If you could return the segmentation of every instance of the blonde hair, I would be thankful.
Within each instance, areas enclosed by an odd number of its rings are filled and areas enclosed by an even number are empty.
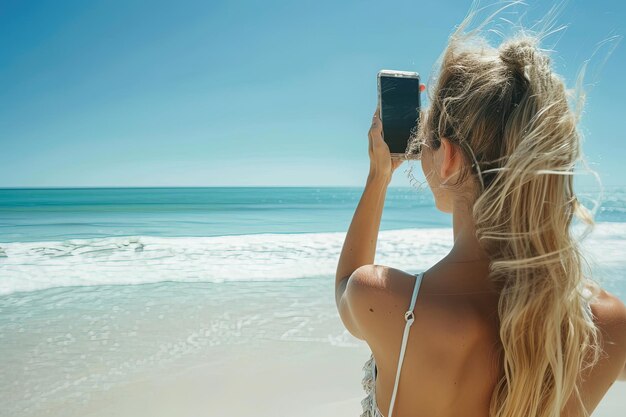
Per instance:
[[[592,227],[592,215],[577,201],[573,188],[574,165],[581,159],[580,134],[577,127],[583,96],[579,94],[573,110],[563,80],[552,70],[549,55],[539,48],[539,37],[522,30],[496,47],[491,46],[476,30],[465,33],[464,29],[472,18],[472,12],[452,34],[442,57],[437,79],[430,95],[430,107],[422,119],[418,135],[411,140],[406,153],[416,153],[421,145],[438,149],[442,136],[460,147],[466,163],[457,184],[471,178],[475,185],[471,201],[478,240],[490,257],[490,278],[500,293],[498,307],[503,375],[498,381],[491,398],[490,417],[558,417],[573,393],[581,414],[588,416],[579,392],[582,370],[595,366],[601,354],[600,334],[584,301],[585,283],[598,292],[599,286],[583,272],[583,258],[570,228],[574,215]]]

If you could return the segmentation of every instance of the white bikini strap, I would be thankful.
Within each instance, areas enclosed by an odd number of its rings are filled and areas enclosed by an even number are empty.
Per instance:
[[[400,375],[408,339],[410,328],[414,321],[414,314],[413,312],[421,283],[423,274],[423,271],[416,276],[416,280],[411,302],[409,310],[405,314],[405,319],[406,323],[402,341],[401,348],[394,387],[389,409],[388,417],[392,417],[393,409],[398,388]]]

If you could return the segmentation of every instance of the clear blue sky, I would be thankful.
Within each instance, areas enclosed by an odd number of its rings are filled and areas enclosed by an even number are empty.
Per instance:
[[[381,68],[413,70],[427,77],[440,54],[453,27],[465,17],[470,1],[211,1],[19,1],[3,0],[0,6],[0,186],[152,186],[275,185],[363,185],[368,172],[367,131],[376,103],[376,73]],[[626,185],[626,103],[626,42],[621,42],[599,71],[607,50],[593,58],[587,85],[592,83],[583,120],[584,152],[605,185]],[[583,61],[591,56],[597,43],[612,35],[625,35],[626,7],[625,2],[570,0],[558,21],[569,26],[564,33],[548,38],[548,47],[556,42],[555,66],[571,85]],[[546,2],[528,0],[526,22],[531,23],[547,11]],[[392,185],[408,185],[404,165],[396,173]]]

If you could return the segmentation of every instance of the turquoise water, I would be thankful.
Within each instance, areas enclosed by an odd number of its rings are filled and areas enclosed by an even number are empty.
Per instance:
[[[150,283],[167,281],[190,282],[214,282],[288,279],[332,275],[345,235],[362,192],[362,187],[340,188],[286,187],[220,187],[216,188],[0,189],[0,294],[67,286]],[[427,267],[446,254],[451,245],[451,216],[436,210],[431,191],[391,187],[387,192],[376,261],[411,270]],[[626,234],[626,191],[622,188],[605,190],[596,218],[597,228],[589,240],[590,256],[601,278],[618,285],[626,267],[620,260]],[[580,199],[590,207],[597,195],[581,194]]]
[[[130,188],[104,189],[28,189],[0,190],[0,242],[55,240],[117,236],[207,236],[240,235],[258,233],[290,233],[346,231],[363,188],[317,188],[247,187],[219,188]],[[433,201],[430,193],[403,188],[389,188],[381,229],[396,229],[420,227],[448,227],[452,224],[448,216],[433,209]]]
[[[70,239],[121,236],[215,236],[263,233],[345,232],[362,192],[362,187],[318,188],[308,187],[215,187],[211,188],[116,188],[76,189],[0,189],[0,242],[51,241]],[[451,217],[435,209],[431,191],[390,187],[387,192],[385,209],[380,230],[441,227],[451,227]],[[626,190],[622,188],[606,190],[597,218],[598,222],[626,222]],[[582,194],[582,200],[596,198],[596,194]]]

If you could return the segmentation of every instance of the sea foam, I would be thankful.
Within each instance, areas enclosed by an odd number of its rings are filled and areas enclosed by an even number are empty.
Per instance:
[[[0,294],[68,286],[149,284],[162,281],[203,282],[278,280],[334,275],[346,232],[329,233],[265,234],[207,237],[116,237],[85,239],[75,239],[59,242],[21,242],[0,244]],[[453,243],[453,234],[450,228],[386,230],[379,233],[375,263],[391,266],[411,272],[417,272],[433,265],[449,251]],[[584,252],[591,265],[624,271],[626,267],[626,223],[599,223],[583,243]]]

